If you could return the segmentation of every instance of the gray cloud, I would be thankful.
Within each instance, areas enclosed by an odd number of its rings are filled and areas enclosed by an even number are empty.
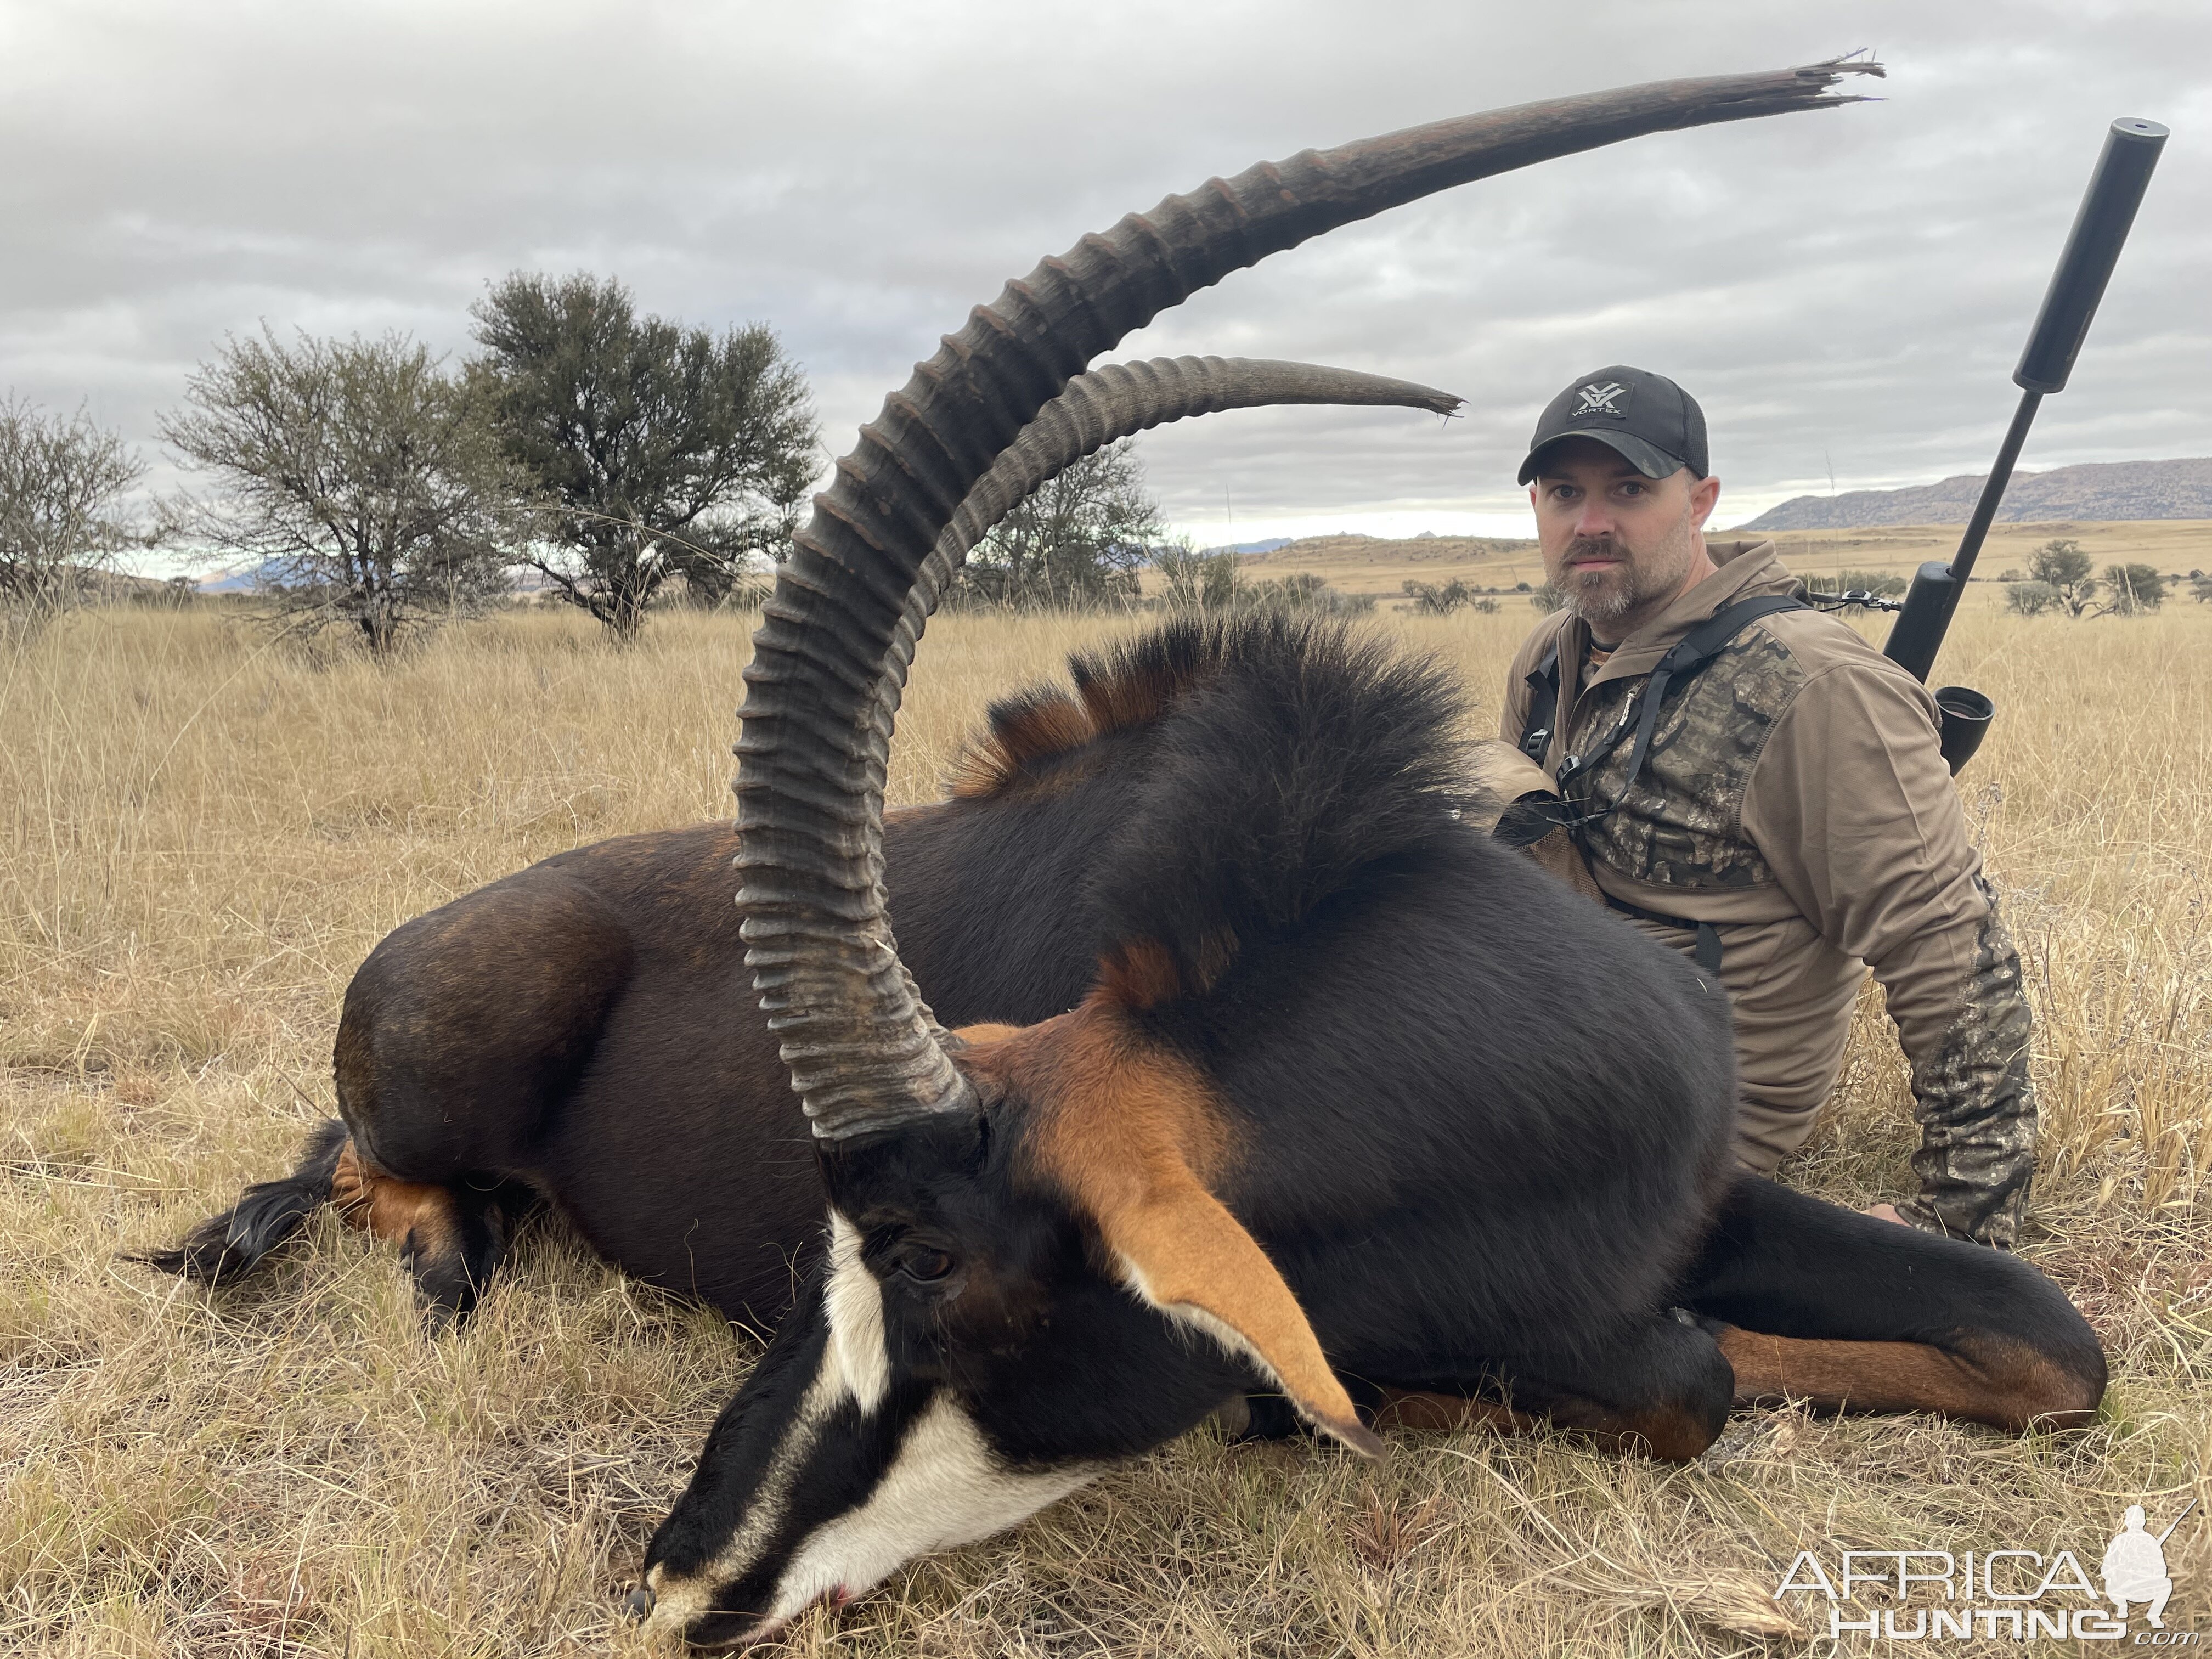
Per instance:
[[[1510,476],[1534,409],[1575,372],[1622,359],[1676,374],[1707,404],[1730,519],[1801,489],[1917,483],[1984,465],[2013,401],[2008,377],[2109,118],[2144,114],[2176,131],[2071,389],[2046,406],[2025,465],[2211,452],[2212,17],[2197,0],[2164,4],[1815,5],[1601,0],[1571,9],[1459,3],[732,5],[0,6],[0,123],[14,163],[0,180],[0,380],[49,404],[91,406],[141,441],[226,331],[407,329],[449,350],[466,348],[466,307],[487,281],[514,268],[613,271],[652,309],[699,322],[772,321],[811,374],[832,449],[1000,282],[1127,211],[1256,160],[1475,109],[1652,78],[1778,66],[1872,45],[1892,70],[1879,104],[1638,141],[1448,193],[1281,256],[1200,296],[1128,342],[1121,356],[1194,349],[1304,357],[1425,379],[1471,397],[1466,420],[1315,410],[1227,416],[1147,438],[1150,477],[1174,516],[1201,536],[1328,524],[1407,529],[1518,509]]]

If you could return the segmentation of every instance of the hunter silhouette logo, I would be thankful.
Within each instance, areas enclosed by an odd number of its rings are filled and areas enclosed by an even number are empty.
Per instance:
[[[1626,418],[1631,389],[1625,383],[1613,382],[1602,385],[1593,382],[1577,388],[1577,394],[1580,400],[1573,413],[1576,417],[1594,415]]]
[[[2060,1548],[2053,1554],[2018,1548],[1976,1549],[1960,1553],[1937,1549],[1843,1550],[1832,1565],[1815,1551],[1801,1551],[1782,1578],[1774,1600],[1811,1594],[1826,1600],[1830,1639],[1852,1632],[1895,1644],[2053,1638],[2094,1642],[2129,1640],[2130,1607],[2139,1609],[2147,1628],[2133,1633],[2132,1645],[2197,1649],[2203,1638],[2198,1631],[2168,1632],[2162,1616],[2174,1589],[2162,1547],[2196,1506],[2193,1499],[2160,1532],[2148,1530],[2142,1506],[2129,1506],[2100,1564],[2102,1590],[2073,1550]],[[1868,1585],[1875,1588],[1871,1601],[1862,1598]]]
[[[2130,1602],[2146,1602],[2146,1618],[2152,1629],[2165,1629],[2162,1614],[2173,1588],[2163,1556],[2163,1544],[2197,1503],[2194,1498],[2163,1531],[2154,1535],[2145,1529],[2145,1510],[2139,1505],[2130,1505],[2124,1513],[2122,1530],[2111,1540],[2101,1562],[2101,1575],[2106,1595],[2124,1621]]]

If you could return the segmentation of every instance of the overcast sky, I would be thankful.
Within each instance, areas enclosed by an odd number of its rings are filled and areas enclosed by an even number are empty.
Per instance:
[[[1176,526],[1205,542],[1330,529],[1521,532],[1527,508],[1511,478],[1536,410],[1576,374],[1620,360],[1674,375],[1705,404],[1725,525],[1801,492],[1915,483],[1985,466],[2015,397],[2008,379],[2111,118],[2160,119],[2175,131],[2069,390],[2046,404],[2023,465],[2212,453],[2212,13],[2207,3],[1771,3],[1771,0],[1583,0],[1573,7],[1486,0],[861,3],[149,3],[0,0],[0,384],[55,408],[78,404],[153,449],[155,419],[227,332],[407,331],[458,354],[484,283],[514,269],[614,273],[653,311],[699,323],[770,322],[811,376],[832,454],[975,303],[1088,230],[1249,163],[1471,111],[1651,79],[1774,68],[1873,46],[1891,72],[1875,104],[1642,139],[1447,192],[1276,257],[1172,312],[1115,355],[1199,351],[1301,358],[1418,378],[1468,397],[1468,419],[1321,410],[1229,414],[1164,429],[1142,441],[1151,480]]]

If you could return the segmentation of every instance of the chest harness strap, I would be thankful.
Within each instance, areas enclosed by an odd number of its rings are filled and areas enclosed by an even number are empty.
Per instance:
[[[1533,841],[1558,823],[1577,835],[1586,825],[1616,811],[1645,765],[1662,702],[1673,682],[1686,680],[1706,666],[1744,628],[1759,618],[1783,611],[1808,608],[1802,600],[1789,595],[1765,595],[1741,600],[1725,607],[1685,635],[1654,666],[1639,694],[1640,704],[1627,769],[1613,803],[1600,808],[1567,799],[1569,785],[1589,775],[1628,739],[1632,725],[1626,714],[1589,756],[1567,756],[1555,777],[1562,796],[1558,802],[1529,803],[1534,811],[1502,820],[1498,829],[1510,839]],[[1561,665],[1556,641],[1527,682],[1531,689],[1530,710],[1519,745],[1524,754],[1541,765],[1550,746],[1560,699]],[[1693,959],[1708,972],[1718,973],[1723,952],[1717,930],[1710,923],[1649,910],[1606,894],[1607,906],[1628,915],[1696,933]]]

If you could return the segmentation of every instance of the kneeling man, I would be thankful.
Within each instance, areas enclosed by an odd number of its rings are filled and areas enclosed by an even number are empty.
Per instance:
[[[1974,849],[1938,741],[1937,709],[1928,690],[1836,618],[1809,607],[1770,542],[1708,542],[1702,531],[1717,498],[1700,407],[1671,380],[1618,365],[1577,380],[1544,410],[1518,479],[1531,489],[1547,579],[1565,601],[1525,641],[1509,674],[1502,733],[1556,781],[1575,844],[1607,905],[1718,973],[1731,1000],[1740,1071],[1739,1161],[1763,1173],[1805,1140],[1839,1072],[1853,1005],[1866,968],[1881,981],[1907,1060],[1923,1143],[1913,1158],[1920,1193],[1876,1212],[1928,1230],[2005,1247],[2014,1243],[2033,1173],[2036,1112],[2027,1070],[2030,1021],[2018,959]]]

